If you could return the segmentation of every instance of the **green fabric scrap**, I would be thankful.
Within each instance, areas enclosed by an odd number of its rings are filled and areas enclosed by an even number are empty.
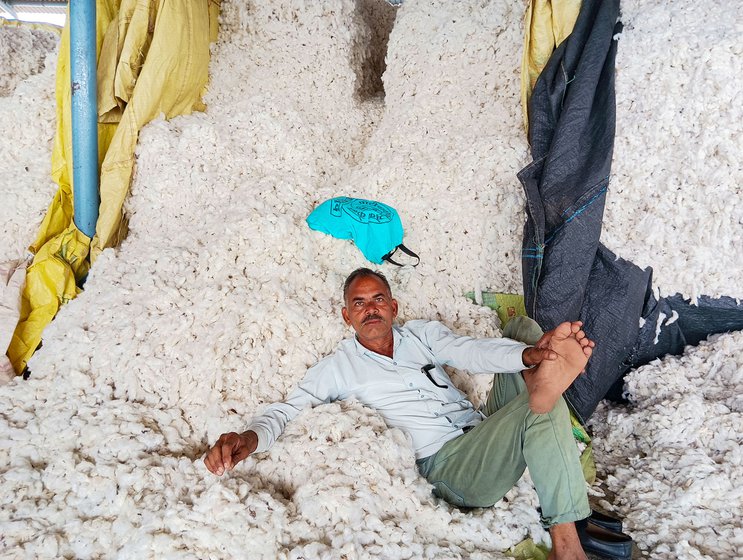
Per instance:
[[[585,428],[578,420],[572,412],[570,413],[573,434],[576,441],[586,444],[586,448],[581,452],[580,461],[584,477],[587,483],[591,485],[595,483],[597,474],[594,458],[593,456],[592,441]]]
[[[589,485],[593,485],[596,482],[597,472],[593,454],[592,444],[589,443],[585,450],[582,453],[580,457],[580,461],[584,477],[586,481]]]
[[[527,316],[526,312],[523,295],[515,294],[488,292],[482,292],[482,304],[496,311],[501,323],[501,328],[505,327],[509,320],[516,316]],[[468,292],[464,295],[476,303],[475,292]]]
[[[528,538],[507,551],[508,555],[518,560],[547,560],[551,550],[542,544],[536,544],[532,539]]]
[[[584,427],[578,420],[576,416],[571,411],[570,415],[573,434],[576,440],[586,444],[590,444],[592,440],[591,439]]]

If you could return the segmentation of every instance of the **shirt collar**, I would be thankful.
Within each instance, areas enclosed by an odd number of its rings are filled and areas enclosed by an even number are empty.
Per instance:
[[[399,346],[401,339],[406,337],[407,333],[400,327],[394,324],[392,328],[393,332],[393,357],[395,354]],[[356,335],[354,333],[353,340],[356,351],[358,355],[372,354],[379,355],[363,346],[358,340]]]

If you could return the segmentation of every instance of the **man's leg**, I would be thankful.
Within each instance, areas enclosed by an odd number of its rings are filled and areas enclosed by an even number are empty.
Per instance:
[[[468,433],[447,443],[436,455],[427,459],[421,466],[421,471],[436,488],[437,493],[455,505],[466,506],[489,506],[500,500],[516,483],[528,465],[542,507],[543,522],[547,526],[579,520],[590,515],[584,480],[573,438],[568,409],[561,397],[551,412],[544,414],[534,414],[529,407],[529,397],[525,383],[520,374],[496,374],[485,409],[488,418]],[[542,333],[534,322],[527,318],[510,321],[503,334],[534,343]]]
[[[566,403],[561,399],[549,414],[535,414],[530,410],[525,385],[522,393],[466,434],[445,444],[441,450],[421,465],[421,472],[435,487],[437,494],[458,506],[487,507],[498,501],[514,486],[528,465],[542,508],[543,523],[547,526],[579,520],[590,515],[584,480],[573,438]]]
[[[515,398],[523,391],[524,386],[520,381],[518,375],[496,373],[483,411],[486,416],[490,416],[502,407]],[[535,345],[544,333],[535,321],[525,316],[518,316],[511,319],[503,330],[503,337],[518,341],[530,345]]]
[[[585,558],[574,522],[557,523],[549,527],[552,543],[552,550],[549,559],[566,558]],[[509,383],[514,378],[505,374],[496,374],[493,386],[490,391],[485,409],[485,413],[489,416],[516,396],[521,388],[519,382]],[[532,345],[536,344],[543,334],[542,330],[536,322],[526,317],[517,317],[508,322],[503,332],[503,336]],[[581,470],[581,481],[583,480]]]
[[[500,500],[517,482],[528,465],[539,497],[544,525],[549,528],[553,541],[553,558],[584,558],[573,522],[590,515],[585,486],[573,438],[566,404],[561,397],[552,411],[546,414],[534,414],[529,407],[529,397],[524,380],[519,374],[496,374],[485,408],[488,418],[477,427],[461,437],[449,442],[435,455],[423,461],[420,467],[423,475],[434,485],[436,493],[451,503],[462,506],[488,506]],[[528,318],[511,319],[504,332],[504,336],[532,344],[540,338],[542,333],[537,324]]]

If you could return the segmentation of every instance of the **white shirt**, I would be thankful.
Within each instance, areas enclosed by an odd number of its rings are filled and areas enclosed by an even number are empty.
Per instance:
[[[438,321],[413,320],[401,327],[393,326],[394,347],[392,359],[368,350],[354,338],[343,340],[335,352],[308,370],[305,377],[283,402],[268,406],[261,415],[254,418],[248,428],[258,435],[257,453],[269,449],[283,431],[287,423],[298,415],[303,408],[352,397],[379,412],[389,427],[399,428],[410,435],[417,459],[435,454],[447,441],[462,435],[462,427],[478,425],[484,417],[452,383],[442,366],[447,365],[478,374],[515,373],[524,369],[522,354],[527,345],[507,338],[491,338],[477,339],[467,336],[458,336]],[[437,387],[421,369],[426,364],[433,364],[430,374],[437,384],[448,388]]]

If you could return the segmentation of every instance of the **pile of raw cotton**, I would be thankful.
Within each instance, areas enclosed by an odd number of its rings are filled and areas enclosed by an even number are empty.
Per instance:
[[[56,189],[51,179],[51,155],[55,124],[55,78],[57,41],[59,37],[52,32],[0,24],[0,163],[0,191],[2,195],[0,212],[0,262],[24,257],[28,246],[34,239],[40,222]]]
[[[622,18],[625,24],[617,55],[617,132],[611,193],[608,199],[604,232],[605,243],[622,256],[642,266],[653,266],[657,286],[666,294],[743,296],[743,264],[736,257],[743,230],[743,201],[741,183],[743,176],[739,147],[743,142],[743,104],[741,100],[741,78],[743,71],[740,36],[743,7],[741,3],[682,1],[670,8],[667,3],[644,0],[622,0]]]
[[[592,419],[596,432],[597,460],[606,472],[606,486],[616,494],[615,504],[627,517],[628,528],[642,548],[661,558],[739,558],[743,552],[743,535],[739,504],[743,503],[743,450],[741,446],[743,419],[743,332],[714,336],[697,347],[690,347],[684,356],[670,358],[639,368],[626,377],[632,404],[629,408],[602,406]]]
[[[223,1],[219,42],[213,50],[207,112],[151,124],[141,134],[136,175],[128,205],[131,233],[119,249],[104,252],[93,267],[83,294],[65,307],[45,333],[43,347],[30,362],[31,379],[0,388],[0,550],[11,557],[358,558],[494,558],[527,536],[544,541],[528,476],[495,508],[460,511],[432,497],[429,485],[416,474],[413,455],[402,432],[387,429],[378,415],[354,402],[329,404],[301,414],[269,452],[251,457],[222,479],[208,473],[200,458],[222,431],[240,430],[263,405],[283,397],[310,366],[350,333],[339,318],[341,282],[352,268],[369,264],[352,244],[309,230],[303,220],[317,204],[337,194],[376,199],[398,208],[406,228],[405,243],[422,255],[417,269],[385,267],[401,306],[401,318],[437,318],[464,335],[498,335],[496,315],[461,296],[471,290],[521,291],[519,254],[524,196],[514,175],[529,159],[518,103],[523,1],[408,2],[396,11],[380,0],[315,3],[286,0],[273,3]],[[669,87],[692,70],[674,61],[719,57],[735,48],[735,8],[721,3],[700,13],[686,0],[660,30],[644,20],[659,20],[652,6],[625,8],[626,31],[619,50],[616,186],[607,209],[606,242],[622,255],[656,267],[662,291],[740,295],[732,249],[737,201],[728,200],[721,212],[712,196],[701,197],[693,213],[685,205],[701,186],[678,175],[674,190],[679,212],[657,207],[651,236],[640,235],[651,189],[670,188],[660,175],[682,161],[698,175],[715,164],[712,152],[704,157],[686,136],[655,138],[676,129],[693,139],[692,113],[639,114],[632,106],[684,102],[685,93]],[[730,511],[720,501],[686,500],[683,513],[661,507],[678,497],[674,483],[655,485],[656,495],[624,480],[650,481],[660,472],[671,481],[699,476],[691,458],[703,452],[687,444],[672,463],[650,453],[640,462],[613,442],[603,408],[597,428],[600,466],[616,496],[615,505],[640,545],[657,557],[725,557],[742,529],[733,516],[725,544],[687,538],[691,521]],[[727,337],[700,350],[697,373],[710,384],[696,389],[712,410],[740,411],[723,391],[737,371],[704,364],[704,353],[739,361],[740,339]],[[629,385],[636,407],[621,411],[623,433],[652,433],[650,393]],[[729,220],[702,252],[703,262],[678,257],[698,250],[682,242],[700,230],[697,220]],[[719,91],[733,90],[741,80],[731,56],[699,72]],[[455,381],[479,403],[489,380],[455,373]],[[733,165],[719,179],[720,188],[734,191],[742,173]],[[715,434],[717,449],[727,449],[741,434],[734,427]],[[712,116],[735,104],[710,96],[705,105]],[[740,469],[733,456],[703,472]],[[720,134],[740,138],[739,121],[729,121]],[[677,369],[672,361],[643,369]],[[662,42],[666,32],[674,37],[674,50]],[[655,167],[639,175],[649,159]]]
[[[48,54],[56,50],[59,34],[53,31],[54,28],[48,27],[27,25],[21,26],[1,20],[0,25],[0,66],[3,70],[0,74],[0,96],[6,96],[11,95],[18,84],[30,76],[40,73],[45,67],[45,60]]]

